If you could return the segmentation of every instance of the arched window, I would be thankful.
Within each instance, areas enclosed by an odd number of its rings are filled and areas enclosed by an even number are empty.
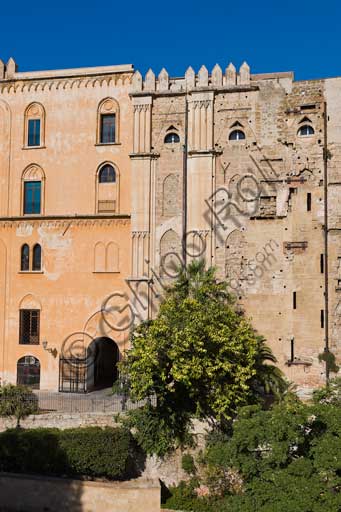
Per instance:
[[[98,108],[97,135],[97,144],[113,144],[118,143],[119,139],[119,105],[115,99],[111,98],[106,98],[100,103]]]
[[[25,215],[35,215],[43,213],[44,188],[45,176],[43,171],[38,165],[34,164],[25,169],[22,176],[22,196],[23,200],[22,213]]]
[[[245,138],[245,133],[241,130],[234,130],[230,133],[229,138],[229,140],[235,141],[244,140]]]
[[[43,107],[40,103],[32,103],[26,108],[25,115],[24,143],[24,147],[40,147],[44,145],[45,131],[45,111]]]
[[[21,249],[21,271],[29,271],[29,246],[26,244],[24,244]]]
[[[33,356],[28,355],[19,359],[17,363],[17,385],[23,385],[28,386],[33,389],[40,389],[40,363],[38,359]]]
[[[116,181],[116,174],[114,168],[109,164],[105,164],[101,169],[99,173],[99,183],[115,183]]]
[[[169,144],[179,143],[180,142],[180,138],[178,134],[173,132],[169,133],[165,136],[164,143]]]
[[[33,255],[32,270],[35,271],[40,271],[41,269],[41,247],[39,244],[35,244],[33,248]]]
[[[299,128],[298,133],[299,136],[304,136],[302,137],[310,136],[314,134],[314,129],[309,125],[304,125]]]

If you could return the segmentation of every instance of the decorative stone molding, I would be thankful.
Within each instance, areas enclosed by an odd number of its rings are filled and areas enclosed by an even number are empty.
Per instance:
[[[132,82],[132,73],[128,73],[117,74],[91,77],[87,76],[72,77],[63,79],[53,78],[49,78],[28,80],[16,80],[0,83],[0,93],[6,96],[18,93],[35,92],[49,92],[55,90],[65,90],[77,88],[86,88],[109,87],[130,86]],[[1,64],[0,66],[0,81],[1,79]]]
[[[133,149],[134,153],[149,153],[151,150],[151,116],[152,96],[145,96],[141,97],[133,97],[134,121],[134,130]]]
[[[37,227],[52,228],[58,228],[74,226],[87,228],[91,227],[108,226],[130,226],[130,218],[82,218],[84,219],[76,218],[59,218],[61,219],[35,218],[26,219],[20,218],[11,219],[0,219],[0,228],[15,228],[20,227],[21,229],[25,229],[30,226],[37,228]]]

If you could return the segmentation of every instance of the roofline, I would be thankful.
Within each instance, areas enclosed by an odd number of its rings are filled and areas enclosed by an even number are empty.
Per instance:
[[[7,80],[11,81],[16,80],[23,80],[53,78],[59,78],[83,76],[85,75],[90,76],[123,73],[134,73],[134,66],[131,64],[126,64],[122,65],[103,66],[93,67],[73,68],[67,69],[49,70],[39,71],[19,72],[15,72],[12,77],[8,77]]]

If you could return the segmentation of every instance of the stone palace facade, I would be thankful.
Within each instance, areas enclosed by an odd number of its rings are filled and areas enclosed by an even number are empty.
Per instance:
[[[19,72],[13,58],[6,65],[0,62],[0,376],[3,382],[22,382],[40,389],[81,392],[110,385],[117,377],[116,363],[129,347],[129,331],[133,321],[155,316],[165,285],[178,273],[178,266],[203,257],[207,266],[216,266],[218,278],[227,280],[237,301],[272,348],[284,373],[301,388],[312,388],[325,382],[325,364],[319,357],[329,351],[339,358],[341,341],[341,77],[296,82],[292,72],[252,74],[246,62],[237,71],[231,63],[224,72],[217,64],[210,74],[204,66],[196,73],[190,66],[183,77],[171,78],[164,68],[157,77],[150,69],[144,78],[129,65],[32,72]]]

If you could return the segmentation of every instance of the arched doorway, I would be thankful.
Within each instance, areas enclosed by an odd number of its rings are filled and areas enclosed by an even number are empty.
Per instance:
[[[101,389],[111,387],[118,377],[118,373],[117,364],[119,360],[119,352],[117,344],[110,338],[106,337],[101,337],[93,340],[86,351],[88,351],[87,358],[92,363],[88,365],[87,380],[87,386],[88,390]]]
[[[32,356],[24,356],[18,360],[17,365],[17,385],[24,385],[28,386],[33,389],[40,389],[40,362],[36,357]]]

